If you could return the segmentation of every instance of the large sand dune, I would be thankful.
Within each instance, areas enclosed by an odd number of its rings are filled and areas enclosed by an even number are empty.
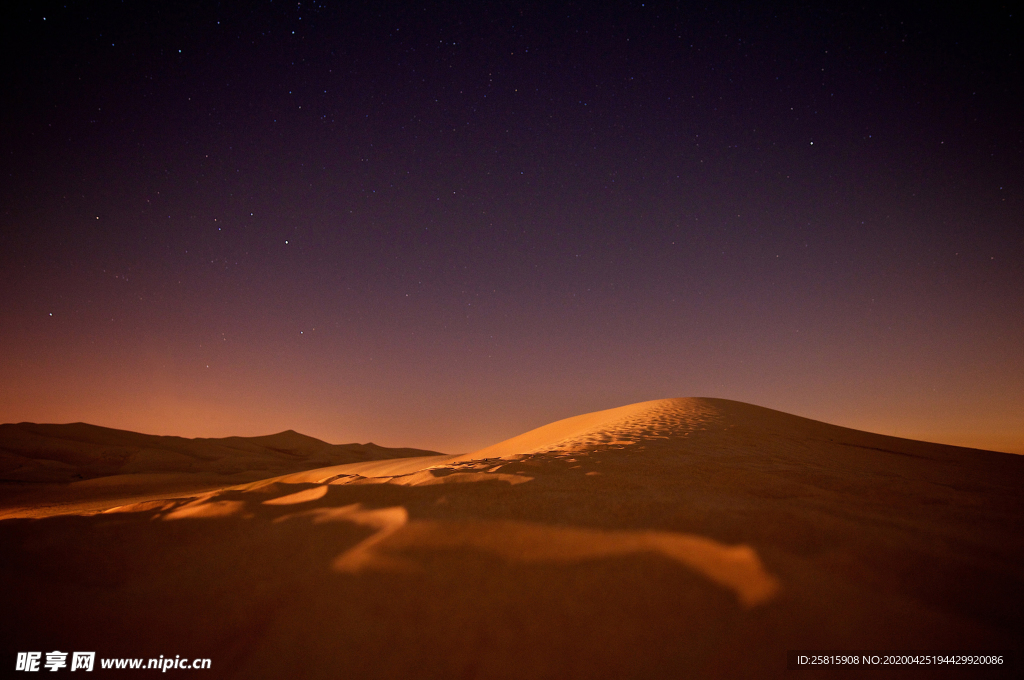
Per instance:
[[[5,605],[1,635],[7,651],[89,650],[101,657],[208,656],[214,663],[206,677],[259,678],[727,677],[832,676],[833,670],[785,671],[789,649],[851,649],[1004,650],[1023,659],[1024,457],[906,440],[851,430],[718,398],[651,401],[562,420],[467,455],[448,456],[405,450],[406,458],[345,460],[273,469],[257,454],[258,471],[237,470],[210,487],[170,493],[161,491],[160,471],[109,467],[88,482],[40,487],[54,496],[8,503],[0,530]],[[59,497],[77,484],[108,489],[88,502]],[[206,469],[198,452],[183,450],[194,475]],[[136,478],[130,493],[113,494],[126,474]],[[946,676],[947,670],[916,669],[916,677]],[[88,457],[67,463],[99,471]],[[301,435],[283,433],[294,447]],[[224,473],[210,458],[210,474]]]

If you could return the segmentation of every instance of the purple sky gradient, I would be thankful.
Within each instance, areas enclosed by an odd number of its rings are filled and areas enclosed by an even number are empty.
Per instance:
[[[1009,9],[904,10],[887,3],[846,12],[819,6],[775,13],[748,5],[712,11],[656,3],[427,5],[269,2],[152,6],[95,2],[24,6],[4,27],[4,96],[0,202],[0,422],[92,422],[149,433],[191,436],[258,435],[290,428],[328,440],[467,452],[559,418],[664,396],[729,397],[854,428],[1024,453],[1024,108],[1020,18]]]

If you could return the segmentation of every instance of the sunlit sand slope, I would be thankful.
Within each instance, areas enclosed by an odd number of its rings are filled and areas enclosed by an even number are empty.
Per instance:
[[[568,450],[594,444],[632,443],[636,435],[653,427],[658,414],[667,409],[671,412],[686,413],[690,409],[677,407],[673,400],[659,400],[640,403],[581,415],[557,421],[472,453],[459,457],[463,460],[487,458],[502,458],[554,449]]]
[[[565,454],[595,446],[621,447],[645,439],[665,438],[671,436],[689,436],[690,431],[700,428],[713,418],[713,411],[695,399],[650,401],[581,415],[557,421],[477,451],[463,455],[428,457],[346,464],[279,477],[272,480],[290,483],[310,482],[321,483],[348,477],[381,478],[408,475],[427,469],[476,462],[515,458],[553,451]]]
[[[738,402],[713,399],[659,400],[567,419],[461,457],[428,456],[330,466],[217,489],[119,502],[53,518],[0,520],[1,577],[8,591],[0,636],[8,650],[93,650],[106,657],[177,655],[212,658],[215,678],[643,678],[836,677],[833,670],[786,671],[787,649],[995,650],[1024,655],[1024,622],[1019,595],[1024,589],[1024,457],[910,441],[841,428]],[[964,668],[915,670],[913,677],[964,677]],[[872,669],[871,677],[907,677],[906,670]],[[993,677],[987,670],[971,668],[971,677]],[[994,673],[1015,678],[1012,665]]]

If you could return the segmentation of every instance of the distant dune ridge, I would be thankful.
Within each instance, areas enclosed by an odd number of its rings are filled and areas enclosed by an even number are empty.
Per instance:
[[[381,447],[372,443],[334,445],[290,430],[267,436],[187,439],[182,437],[149,435],[79,423],[65,425],[23,423],[0,425],[0,519],[10,506],[29,505],[34,516],[86,509],[98,510],[119,499],[139,501],[159,496],[204,491],[301,470],[315,469],[336,464],[442,455],[419,449]]]
[[[0,539],[13,556],[0,567],[13,595],[0,635],[12,649],[96,649],[101,657],[176,653],[212,658],[219,677],[772,677],[786,675],[786,649],[989,649],[1024,653],[1024,618],[1018,600],[1024,588],[1024,457],[927,443],[851,430],[735,401],[695,398],[644,402],[560,420],[475,452],[457,456],[368,445],[334,446],[290,431],[266,437],[195,440],[143,435],[89,426],[3,425],[0,432],[7,496],[0,512]]]
[[[272,473],[299,468],[311,468],[344,463],[436,454],[424,450],[384,448],[371,443],[334,445],[290,430],[267,436],[187,439],[181,437],[148,435],[78,423],[63,425],[20,423],[0,425],[0,481],[23,482],[69,482],[111,475],[139,473],[182,473],[197,472],[227,475],[242,473]]]
[[[0,424],[0,482],[69,482],[113,475],[141,473],[198,473],[224,475],[241,474],[260,475],[346,463],[431,455],[437,453],[415,449],[388,449],[373,443],[333,444],[290,430],[264,436],[186,439],[182,437],[142,434],[81,423],[66,425],[38,425],[34,423]]]

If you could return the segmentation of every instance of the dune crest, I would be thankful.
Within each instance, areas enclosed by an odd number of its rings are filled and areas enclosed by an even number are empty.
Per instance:
[[[780,581],[766,571],[755,550],[747,545],[728,546],[703,536],[663,531],[612,531],[575,527],[555,526],[519,521],[458,521],[410,520],[407,510],[402,505],[368,510],[358,503],[341,507],[313,509],[278,517],[275,523],[307,518],[315,524],[343,521],[375,529],[375,533],[335,558],[331,568],[343,574],[374,570],[408,572],[421,568],[409,552],[422,550],[443,551],[467,550],[481,552],[512,563],[568,564],[646,553],[657,554],[672,560],[732,591],[741,605],[748,608],[769,602],[780,590]]]
[[[320,499],[327,493],[327,486],[321,485],[283,496],[263,501],[263,505],[287,505],[305,503]]]
[[[221,518],[240,514],[244,508],[244,503],[239,501],[223,500],[216,501],[203,499],[175,509],[163,516],[164,520],[192,519],[201,518]]]
[[[332,565],[336,571],[349,572],[377,569],[410,571],[416,569],[416,562],[410,557],[400,558],[398,554],[413,550],[467,550],[483,552],[509,562],[568,564],[640,553],[654,553],[670,559],[733,591],[741,605],[748,608],[770,601],[781,587],[778,579],[766,572],[756,552],[747,545],[727,546],[705,537],[671,532],[645,531],[610,531],[506,521],[493,522],[479,521],[450,522],[425,520],[405,521],[404,508],[387,508],[389,522],[380,525],[380,532],[340,555]],[[362,511],[352,508],[349,512],[317,515],[322,522],[327,518],[373,525],[379,515],[365,516],[366,512],[381,513],[385,511]]]

